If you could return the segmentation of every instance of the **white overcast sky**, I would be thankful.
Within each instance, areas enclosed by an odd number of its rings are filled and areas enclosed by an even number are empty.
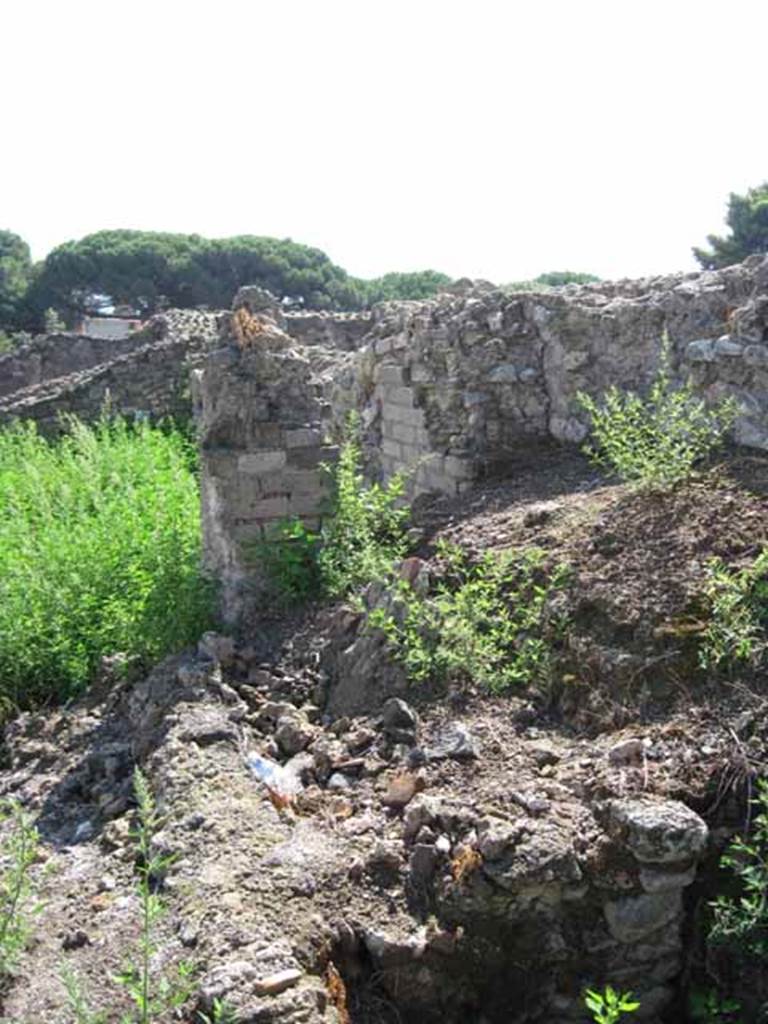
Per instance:
[[[0,4],[0,225],[24,236],[39,259],[54,245],[100,229],[121,227],[222,235],[249,233],[285,237],[320,247],[355,276],[431,267],[453,274],[508,282],[557,268],[615,277],[693,268],[690,247],[722,229],[727,195],[768,179],[768,4],[765,0],[609,0],[505,0],[349,0],[152,0],[3,0]]]

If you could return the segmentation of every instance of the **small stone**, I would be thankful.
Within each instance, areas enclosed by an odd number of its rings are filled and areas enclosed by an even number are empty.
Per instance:
[[[327,788],[331,790],[346,790],[351,788],[351,783],[347,776],[340,772],[334,772],[329,778],[327,784]]]
[[[639,874],[640,882],[645,892],[650,893],[668,892],[672,890],[684,888],[692,884],[696,877],[697,870],[695,864],[682,871],[672,871],[646,866],[641,868]]]
[[[674,921],[681,912],[682,904],[680,890],[676,891],[641,895],[608,902],[604,908],[605,917],[612,936],[622,943],[633,944]]]
[[[450,854],[451,850],[451,843],[449,837],[445,835],[440,835],[436,841],[435,847],[438,852],[446,856]]]
[[[390,736],[393,732],[400,733],[405,732],[413,735],[418,731],[419,718],[415,711],[404,700],[397,698],[392,698],[384,704],[382,711],[382,719],[384,730]]]
[[[98,880],[97,889],[100,892],[112,892],[116,887],[116,881],[111,875],[104,875]]]
[[[608,751],[607,755],[609,762],[616,765],[623,764],[627,764],[641,759],[644,751],[644,741],[638,738],[630,738],[619,742],[612,746]]]
[[[276,995],[297,984],[302,977],[302,973],[299,969],[289,968],[257,980],[254,983],[254,989],[257,994],[262,995]]]
[[[707,825],[697,814],[678,801],[646,801],[635,799],[615,800],[610,807],[610,822],[612,827],[626,833],[626,842],[636,859],[642,863],[664,863],[687,862],[698,857],[703,852],[708,834]]]
[[[77,929],[67,933],[62,940],[62,948],[67,951],[79,949],[83,947],[91,944],[89,937],[85,931],[81,929]]]
[[[445,727],[435,738],[432,745],[423,749],[427,761],[435,761],[447,759],[466,760],[476,759],[480,756],[479,745],[477,740],[463,724],[455,722]]]
[[[396,842],[384,840],[379,840],[376,844],[366,860],[366,867],[370,870],[384,870],[393,871],[399,869],[401,861],[400,845]]]
[[[198,644],[198,651],[200,655],[225,666],[229,665],[235,660],[235,643],[234,638],[210,631],[203,634]]]
[[[561,759],[561,755],[549,746],[540,746],[532,747],[531,752],[535,762],[539,768],[556,765]]]
[[[198,931],[196,926],[190,922],[186,922],[182,927],[179,933],[179,938],[182,945],[187,948],[192,948],[196,946],[198,941]]]
[[[409,872],[412,879],[418,883],[425,883],[433,876],[438,864],[440,855],[433,845],[419,843],[413,847],[409,860]]]
[[[396,809],[402,809],[409,803],[417,793],[424,789],[425,783],[424,779],[420,776],[407,773],[402,773],[391,778],[382,799],[383,805]]]
[[[314,727],[301,715],[295,714],[285,715],[279,719],[275,733],[275,739],[283,753],[290,757],[304,750],[314,737],[315,733]]]
[[[359,753],[368,748],[372,744],[376,737],[375,731],[371,729],[362,727],[352,732],[346,738],[346,746],[350,753],[354,754]]]

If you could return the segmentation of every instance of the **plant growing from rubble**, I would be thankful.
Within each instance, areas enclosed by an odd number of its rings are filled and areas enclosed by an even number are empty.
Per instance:
[[[757,785],[757,795],[753,803],[758,809],[750,835],[735,837],[721,860],[721,866],[730,872],[738,883],[739,891],[736,895],[720,894],[712,904],[713,920],[709,935],[709,943],[735,947],[760,960],[768,959],[768,779],[759,779]]]
[[[186,961],[177,962],[174,976],[155,972],[154,961],[159,951],[157,928],[166,911],[166,906],[157,888],[174,858],[158,851],[155,840],[162,823],[150,785],[138,766],[134,772],[134,790],[137,802],[137,824],[133,833],[137,846],[138,891],[140,910],[140,931],[137,955],[115,979],[127,992],[134,1005],[134,1013],[124,1013],[120,1018],[120,1024],[155,1024],[176,1011],[190,998],[194,968]],[[116,1017],[107,1011],[95,1011],[90,1008],[79,978],[66,968],[61,972],[70,1010],[75,1016],[75,1024],[101,1024]],[[223,1002],[210,1021],[201,1016],[205,1024],[218,1024],[227,1020],[228,1007]]]
[[[390,605],[374,609],[368,618],[370,627],[382,630],[413,681],[438,680],[472,680],[492,691],[543,680],[548,676],[551,659],[550,635],[545,628],[549,598],[566,583],[568,568],[558,565],[549,573],[545,567],[545,552],[533,548],[522,551],[486,552],[478,562],[471,563],[462,549],[445,541],[437,547],[445,573],[431,593],[423,594],[402,580]],[[557,623],[551,622],[552,632],[557,632]]]
[[[41,904],[37,901],[35,884],[32,875],[32,869],[39,856],[39,835],[30,818],[18,802],[14,800],[6,800],[0,806],[0,823],[8,830],[0,846],[0,975],[0,986],[14,972],[31,936],[33,919],[43,910]]]
[[[738,664],[757,664],[765,649],[766,643],[765,626],[768,619],[768,549],[764,549],[750,566],[739,569],[730,569],[720,558],[711,559],[705,567],[704,597],[709,607],[709,618],[701,636],[698,661],[705,670],[734,667]]]
[[[640,1007],[640,1003],[633,1000],[631,992],[620,993],[607,984],[602,992],[587,990],[584,1000],[586,1007],[592,1012],[594,1024],[615,1024],[624,1015],[634,1012]]]
[[[709,407],[695,394],[689,381],[677,387],[672,382],[669,338],[665,331],[662,343],[660,365],[647,398],[612,386],[604,395],[601,404],[582,391],[577,394],[578,403],[589,415],[594,443],[586,446],[585,451],[597,463],[615,470],[621,479],[648,488],[666,488],[690,476],[695,466],[718,446],[737,416],[737,403],[731,398]]]
[[[364,478],[362,452],[359,439],[359,418],[354,414],[349,417],[337,464],[324,467],[332,479],[332,496],[326,518],[319,532],[312,531],[296,518],[279,523],[275,539],[258,547],[257,553],[280,596],[289,603],[301,602],[312,596],[342,597],[374,580],[391,577],[394,563],[407,553],[410,507],[404,502],[406,473],[397,473],[386,483],[368,483]]]

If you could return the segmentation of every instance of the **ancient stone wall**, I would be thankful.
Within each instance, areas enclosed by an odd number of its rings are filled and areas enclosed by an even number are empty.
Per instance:
[[[126,339],[118,340],[91,337],[72,333],[61,333],[37,336],[33,340],[17,349],[0,357],[0,396],[9,395],[16,391],[43,383],[52,379],[76,373],[111,360],[146,343],[147,339],[142,332],[137,332]]]
[[[293,338],[302,345],[314,346],[318,345],[342,351],[354,351],[360,347],[363,339],[370,329],[372,321],[371,313],[339,313],[324,311],[303,311],[301,312],[286,312],[285,317],[285,330]]]
[[[61,343],[62,352],[58,359],[51,354],[45,363],[48,373],[40,380],[0,396],[0,423],[16,418],[35,419],[44,431],[56,431],[62,414],[74,414],[85,420],[97,418],[107,398],[113,410],[127,415],[142,414],[153,416],[192,416],[189,371],[201,362],[205,353],[219,344],[219,317],[214,314],[177,310],[154,317],[144,330],[131,336],[127,351],[115,356],[115,348],[123,343],[90,338],[78,339],[89,343],[79,352],[87,368],[53,377],[58,368],[72,366],[78,352],[76,336],[46,339],[45,350],[53,353]],[[88,358],[106,354],[110,356],[95,364],[88,363]]]
[[[259,569],[263,559],[262,545],[274,541],[276,523],[295,516],[316,529],[323,510],[327,480],[319,466],[334,459],[337,450],[325,436],[329,408],[305,350],[296,350],[291,339],[277,324],[275,316],[248,313],[240,306],[223,328],[224,347],[208,355],[199,384],[204,542],[206,562],[222,582],[222,607],[225,618],[233,621],[262,596],[265,581]]]
[[[577,443],[587,435],[586,417],[577,400],[580,390],[598,396],[610,385],[645,390],[658,369],[663,335],[668,335],[673,373],[691,379],[708,401],[732,395],[740,407],[734,439],[745,444],[768,449],[768,258],[755,257],[727,270],[514,294],[483,284],[421,301],[382,304],[376,309],[358,350],[349,350],[352,334],[341,337],[334,326],[326,336],[282,312],[261,289],[241,289],[232,315],[222,317],[224,349],[210,356],[198,385],[203,426],[204,504],[203,518],[209,566],[226,580],[225,603],[230,618],[237,618],[237,593],[259,576],[243,556],[242,542],[264,541],[275,522],[292,515],[316,524],[325,493],[315,467],[332,450],[348,411],[360,412],[370,473],[387,477],[400,470],[408,471],[412,493],[429,490],[457,493],[534,442]],[[360,319],[308,316],[305,322],[352,323],[360,330]]]

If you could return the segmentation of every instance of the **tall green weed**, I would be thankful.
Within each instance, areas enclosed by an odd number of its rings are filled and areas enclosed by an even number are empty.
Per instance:
[[[648,488],[665,488],[687,478],[697,464],[717,447],[736,418],[738,405],[729,398],[709,408],[694,392],[691,383],[674,386],[671,373],[669,339],[665,333],[662,345],[660,366],[647,398],[612,387],[605,393],[601,403],[581,391],[576,395],[580,404],[590,417],[594,443],[587,446],[586,451],[595,462],[615,470],[621,479]]]
[[[193,641],[208,624],[212,605],[210,587],[202,576],[198,486],[193,448],[180,432],[172,428],[105,418],[93,427],[70,418],[67,433],[55,443],[42,438],[30,422],[0,430],[0,697],[7,705],[23,706],[72,695],[88,683],[102,656],[120,652],[143,666]]]

